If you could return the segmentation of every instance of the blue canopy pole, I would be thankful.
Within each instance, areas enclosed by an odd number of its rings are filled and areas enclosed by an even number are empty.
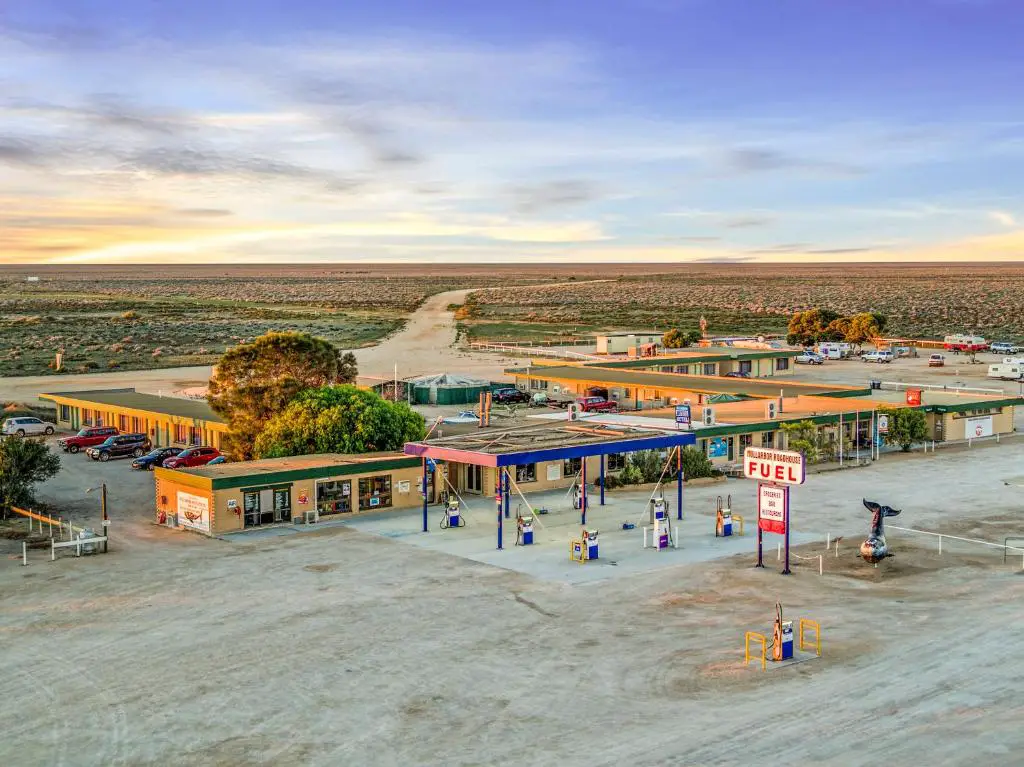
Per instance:
[[[428,499],[427,495],[428,483],[428,476],[427,459],[424,457],[422,461],[422,487],[423,501],[422,512],[423,532],[428,532]]]
[[[510,476],[507,468],[503,470],[503,488],[504,510],[504,519],[510,519]]]
[[[682,448],[680,445],[677,449],[677,520],[681,521],[683,518],[683,482],[684,480],[681,455]]]
[[[605,505],[605,455],[600,455],[600,475],[599,479],[600,487],[600,505]]]
[[[503,517],[502,510],[502,493],[501,495],[502,479],[500,475],[496,478],[495,497],[497,512],[497,549],[502,550]]]
[[[586,522],[587,492],[587,482],[586,459],[585,456],[581,462],[581,496],[580,500],[581,508],[581,525],[585,526]]]

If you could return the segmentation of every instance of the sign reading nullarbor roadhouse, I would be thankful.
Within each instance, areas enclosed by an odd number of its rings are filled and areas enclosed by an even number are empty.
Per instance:
[[[748,447],[744,452],[743,458],[744,472],[745,477],[767,482],[791,485],[803,484],[805,480],[805,462],[803,454],[798,452],[766,448],[758,448]]]

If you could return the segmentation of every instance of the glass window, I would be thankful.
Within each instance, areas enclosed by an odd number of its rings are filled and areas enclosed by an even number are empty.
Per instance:
[[[202,430],[197,427],[189,427],[189,444],[192,445],[197,446],[202,444]]]
[[[778,358],[776,361],[776,370],[787,370],[789,367],[789,358]]]
[[[768,448],[774,448],[775,444],[775,431],[770,431],[768,432],[761,432],[761,447]]]
[[[276,488],[273,493],[274,515],[275,521],[282,522],[290,521],[291,517],[290,488]]]
[[[752,372],[752,362],[748,360],[739,362],[739,372],[749,374]]]
[[[626,467],[626,454],[609,454],[606,458],[606,471],[619,471]]]
[[[739,453],[741,457],[743,456],[746,448],[752,446],[753,438],[753,434],[741,434],[739,440]]]
[[[65,421],[69,421],[71,416],[71,411],[70,406],[66,405],[60,405],[60,420]]]
[[[316,500],[318,512],[324,515],[340,513],[348,513],[352,512],[351,499],[351,480],[329,480],[316,483]]]
[[[244,526],[249,527],[259,524],[260,508],[260,500],[259,493],[255,491],[244,492],[243,498]]]
[[[717,363],[703,363],[703,375],[716,375],[716,369]]]
[[[582,465],[582,458],[572,458],[563,460],[563,477],[574,477],[581,471]]]
[[[516,482],[521,483],[536,482],[536,466],[535,462],[530,464],[520,465],[516,465]]]
[[[118,428],[122,431],[128,431],[128,416],[124,415],[120,415],[118,418]]]
[[[359,478],[359,509],[364,510],[384,508],[392,506],[391,474]]]
[[[188,444],[188,427],[183,424],[175,424],[174,429],[175,438],[174,439],[175,442]]]

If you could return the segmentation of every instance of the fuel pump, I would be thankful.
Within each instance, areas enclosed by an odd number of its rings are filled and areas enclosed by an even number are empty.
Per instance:
[[[793,659],[793,621],[783,621],[783,615],[781,603],[777,603],[776,607],[777,613],[773,628],[772,653],[772,661],[778,661]]]
[[[652,533],[653,547],[657,550],[668,549],[672,544],[672,538],[670,508],[669,502],[663,497],[652,498],[649,504],[650,526]],[[645,533],[645,547],[646,545],[646,531]]]
[[[464,527],[466,523],[460,511],[460,503],[459,498],[450,496],[447,501],[447,504],[444,510],[444,516],[439,524],[442,529]]]
[[[534,520],[532,515],[523,516],[521,515],[517,517],[517,535],[515,545],[532,545],[534,536],[533,525]]]
[[[716,521],[716,537],[727,537],[732,535],[731,495],[728,495],[726,503],[723,507],[723,500],[721,496],[717,498]]]
[[[585,528],[582,531],[582,540],[587,560],[594,560],[598,559],[598,529],[589,530]]]

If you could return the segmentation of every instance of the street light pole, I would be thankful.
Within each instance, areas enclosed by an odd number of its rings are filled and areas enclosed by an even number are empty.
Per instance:
[[[105,482],[101,486],[101,504],[102,520],[101,525],[102,533],[104,537],[103,548],[104,553],[107,553],[109,540],[109,520],[107,510],[107,487]]]

